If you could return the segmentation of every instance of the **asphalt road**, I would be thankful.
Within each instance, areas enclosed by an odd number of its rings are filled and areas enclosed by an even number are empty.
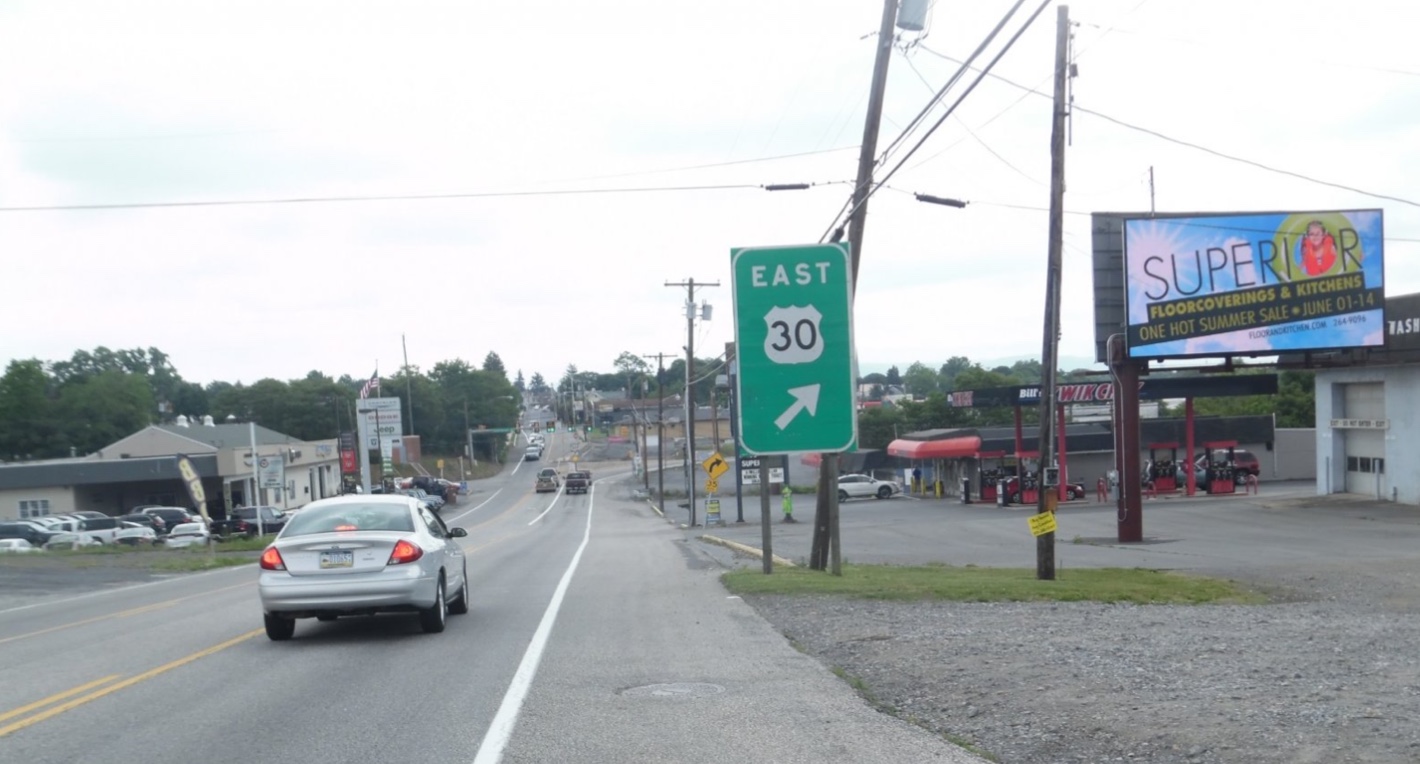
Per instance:
[[[473,597],[471,614],[452,617],[445,633],[425,636],[411,616],[299,621],[294,641],[273,644],[263,635],[253,565],[132,584],[97,577],[81,592],[70,579],[42,582],[0,598],[0,759],[30,763],[253,762],[339,758],[346,761],[581,762],[970,762],[978,759],[924,731],[873,710],[822,665],[798,652],[739,599],[726,596],[708,550],[632,496],[625,463],[589,464],[598,480],[590,495],[534,494],[532,468],[564,460],[576,446],[571,434],[556,433],[542,462],[510,465],[443,513],[450,524],[465,527]]]

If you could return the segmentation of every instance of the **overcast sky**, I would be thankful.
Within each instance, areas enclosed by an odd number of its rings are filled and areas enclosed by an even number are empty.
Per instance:
[[[873,0],[544,0],[534,3],[307,1],[0,1],[0,258],[4,275],[2,359],[65,360],[77,349],[160,347],[190,382],[297,379],[314,369],[337,377],[398,369],[403,334],[413,366],[498,353],[510,371],[556,379],[568,365],[609,372],[618,353],[684,352],[683,281],[720,282],[696,294],[714,306],[713,319],[696,327],[697,356],[716,356],[733,337],[730,248],[818,242],[852,191],[881,5]],[[1388,294],[1420,291],[1420,208],[1276,173],[1118,125],[1084,109],[1232,156],[1378,194],[1420,199],[1420,19],[1399,1],[1080,0],[1070,4],[1079,72],[1067,168],[1062,357],[1093,359],[1089,211],[1148,211],[1152,166],[1158,211],[1384,209]],[[988,77],[871,201],[854,320],[863,370],[964,356],[980,361],[1040,355],[1047,237],[1050,100]],[[924,34],[903,33],[891,62],[880,151],[910,122],[986,34],[1011,3],[939,1]],[[1057,15],[1052,4],[1004,56],[994,72],[1048,95]],[[465,194],[456,198],[52,210],[28,208]],[[915,202],[912,191],[970,201],[962,210]],[[761,184],[815,183],[808,191],[765,192]],[[925,130],[887,158],[893,168]],[[1008,29],[1017,28],[1037,2],[1029,0]]]

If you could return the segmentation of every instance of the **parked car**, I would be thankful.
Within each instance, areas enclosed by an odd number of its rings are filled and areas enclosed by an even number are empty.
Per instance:
[[[121,522],[138,524],[152,529],[157,535],[163,536],[169,528],[161,516],[141,513],[132,513],[117,517]]]
[[[102,542],[94,538],[79,533],[67,532],[61,532],[52,536],[42,547],[46,550],[63,550],[77,547],[102,546]]]
[[[1232,459],[1234,480],[1237,485],[1243,485],[1249,475],[1256,477],[1260,475],[1260,461],[1254,453],[1245,449],[1237,448],[1233,450]],[[1195,481],[1197,486],[1206,489],[1209,482],[1207,471],[1208,453],[1201,453],[1194,459]],[[1215,462],[1228,459],[1226,450],[1212,452]]]
[[[16,539],[21,540],[32,546],[40,547],[59,531],[43,530],[35,527],[29,523],[19,522],[0,523],[0,540],[7,540]]]
[[[1014,476],[1006,478],[1007,496],[1012,503],[1021,504],[1023,500],[1020,487],[1020,479]],[[1085,498],[1085,487],[1083,482],[1077,481],[1068,481],[1066,500],[1080,500]],[[1028,476],[1027,487],[1036,487],[1035,476]]]
[[[81,518],[98,518],[109,517],[101,512],[93,511],[75,511],[67,514],[71,516]]]
[[[212,535],[220,539],[240,536],[251,538],[263,531],[267,534],[277,534],[289,519],[286,513],[272,506],[254,507],[234,507],[225,519],[212,521],[209,531]],[[261,525],[257,521],[258,513],[260,509]],[[190,521],[184,524],[202,524],[195,521]]]
[[[166,527],[170,528],[182,523],[193,522],[198,522],[202,520],[201,515],[195,514],[184,508],[167,506],[163,507],[156,507],[151,506],[136,510],[141,513],[155,515],[163,519]]]
[[[895,482],[882,480],[863,474],[846,474],[839,477],[838,482],[838,490],[839,500],[843,501],[852,498],[874,497],[878,499],[885,499],[903,492],[901,485]]]
[[[99,518],[84,518],[80,520],[76,532],[83,536],[92,538],[104,544],[111,544],[115,542],[118,533],[123,526],[117,517],[105,517]]]
[[[349,495],[319,500],[304,507],[260,556],[258,585],[267,636],[275,642],[292,638],[296,619],[314,617],[323,620],[385,612],[416,612],[425,633],[443,632],[447,615],[468,613],[470,599],[464,552],[455,540],[468,535],[462,527],[451,528],[411,497],[396,495],[372,496]]]
[[[171,548],[182,548],[194,545],[206,545],[213,534],[201,523],[184,523],[174,527],[164,540],[165,545]]]
[[[123,523],[115,535],[114,543],[133,546],[152,545],[160,542],[160,537],[150,526],[133,523]]]
[[[20,538],[0,538],[0,553],[27,553],[41,551],[42,547],[33,545],[27,540]]]

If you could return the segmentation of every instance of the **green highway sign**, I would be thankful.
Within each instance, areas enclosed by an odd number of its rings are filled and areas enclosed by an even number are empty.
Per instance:
[[[853,366],[851,261],[846,243],[740,248],[731,250],[738,367],[737,390],[741,411],[742,449],[752,454],[781,454],[804,451],[831,452],[849,450],[856,441],[856,414]]]

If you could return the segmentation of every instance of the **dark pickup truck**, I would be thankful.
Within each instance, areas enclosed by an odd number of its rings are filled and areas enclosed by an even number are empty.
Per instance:
[[[589,489],[591,482],[591,473],[586,471],[574,471],[567,474],[564,483],[564,489],[566,493],[586,493]]]

